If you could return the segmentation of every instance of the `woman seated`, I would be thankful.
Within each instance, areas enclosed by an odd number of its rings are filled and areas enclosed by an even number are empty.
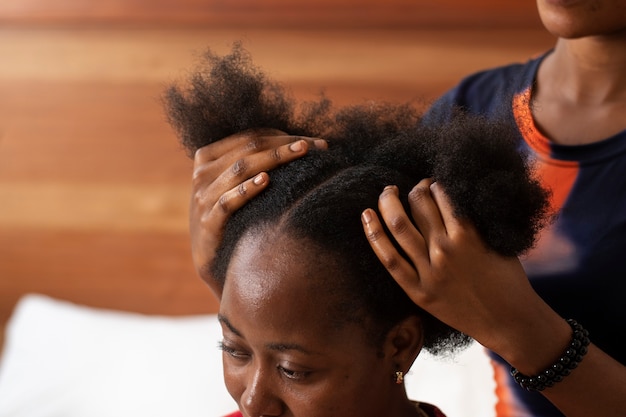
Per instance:
[[[437,407],[408,397],[402,380],[423,348],[438,356],[467,346],[471,339],[417,307],[389,274],[370,247],[359,217],[367,207],[375,207],[383,188],[399,194],[405,205],[408,192],[422,178],[433,178],[444,186],[460,217],[471,220],[489,247],[500,254],[519,255],[531,246],[546,217],[547,196],[520,155],[496,123],[461,116],[442,126],[426,128],[418,126],[420,115],[410,104],[373,103],[336,109],[325,99],[296,106],[280,86],[265,77],[239,45],[228,56],[220,57],[208,52],[185,88],[174,84],[165,94],[166,115],[190,154],[207,144],[247,129],[271,128],[297,135],[326,137],[330,144],[328,150],[316,150],[272,172],[272,182],[262,193],[233,214],[226,223],[208,283],[221,297],[218,316],[223,330],[223,357],[225,385],[240,408],[233,416],[318,416],[403,417],[444,416]]]

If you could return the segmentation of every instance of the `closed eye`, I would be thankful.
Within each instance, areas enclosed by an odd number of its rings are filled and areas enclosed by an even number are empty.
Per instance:
[[[223,341],[219,341],[221,342],[218,342],[218,348],[230,356],[236,359],[247,359],[250,355],[246,352],[228,345]]]
[[[280,365],[277,365],[277,369],[287,378],[291,380],[298,381],[303,381],[312,373],[309,371],[297,371],[291,370]]]

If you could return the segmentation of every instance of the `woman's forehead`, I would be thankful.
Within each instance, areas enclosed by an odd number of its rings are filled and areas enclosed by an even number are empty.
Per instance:
[[[225,286],[233,289],[234,295],[249,302],[255,300],[291,298],[298,298],[313,291],[321,291],[321,282],[327,281],[326,277],[329,272],[333,272],[330,266],[331,259],[320,259],[316,252],[315,248],[304,240],[292,238],[283,233],[278,234],[256,233],[249,234],[241,240],[234,252],[227,271]]]
[[[220,315],[223,327],[250,346],[267,350],[287,350],[305,352],[310,356],[333,358],[343,357],[358,352],[376,355],[367,338],[368,333],[362,324],[336,317],[337,310],[329,306],[328,298],[322,294],[311,293],[304,285],[291,286],[287,280],[273,281],[287,284],[282,286],[266,285],[249,286],[251,282],[260,283],[265,281],[256,280],[256,276],[243,280],[237,277],[227,282],[220,305]]]
[[[274,324],[287,328],[313,322],[318,323],[326,332],[331,327],[335,327],[342,318],[333,316],[337,310],[333,306],[337,301],[336,277],[340,272],[332,259],[321,257],[314,247],[301,240],[278,235],[270,237],[247,237],[241,241],[231,260],[227,273],[220,309],[237,310],[237,313],[245,311],[246,315],[271,316]]]

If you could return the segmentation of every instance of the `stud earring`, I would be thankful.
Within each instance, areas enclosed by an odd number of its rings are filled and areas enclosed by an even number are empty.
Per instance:
[[[402,384],[404,379],[404,373],[401,371],[396,371],[395,374],[395,383],[398,384]]]

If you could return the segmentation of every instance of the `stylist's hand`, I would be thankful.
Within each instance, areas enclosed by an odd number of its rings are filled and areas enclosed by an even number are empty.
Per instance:
[[[281,131],[272,129],[258,129],[239,133],[218,141],[199,149],[195,152],[190,207],[190,229],[192,256],[195,268],[199,275],[209,286],[219,300],[222,291],[216,285],[211,273],[211,267],[217,249],[221,243],[224,226],[228,218],[248,201],[260,193],[270,183],[267,171],[305,155],[310,147],[327,149],[327,142],[321,139],[291,136]]]
[[[485,346],[514,361],[519,353],[533,348],[534,334],[538,338],[548,335],[561,334],[566,344],[569,336],[568,326],[532,289],[519,260],[515,257],[502,256],[487,248],[473,225],[468,221],[456,218],[450,202],[439,185],[429,180],[422,180],[409,194],[411,214],[417,228],[411,222],[398,197],[398,189],[394,186],[387,187],[379,198],[379,211],[393,238],[406,253],[407,259],[395,249],[373,210],[367,209],[362,216],[365,231],[372,247],[389,272],[414,302],[442,321],[472,337]]]
[[[366,209],[362,216],[365,231],[372,247],[389,272],[414,302],[447,324],[465,333],[501,356],[510,364],[526,375],[536,375],[554,363],[571,341],[571,327],[534,292],[517,258],[500,256],[487,248],[475,229],[469,222],[455,218],[453,208],[440,186],[424,179],[411,191],[409,198],[411,213],[417,228],[413,226],[399,200],[396,187],[387,187],[380,196],[379,211],[392,236],[407,254],[408,261],[393,246],[374,210]],[[574,371],[560,383],[541,392],[568,417],[597,416],[624,416],[624,390],[626,378],[624,366],[591,343],[584,359]]]

